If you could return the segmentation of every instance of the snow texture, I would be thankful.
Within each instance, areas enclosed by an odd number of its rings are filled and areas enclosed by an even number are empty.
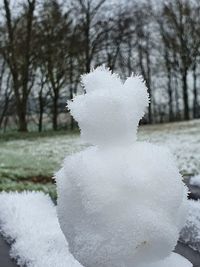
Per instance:
[[[61,227],[68,241],[70,251],[78,261],[87,267],[106,267],[110,266],[119,267],[123,266],[130,267],[147,262],[152,262],[162,260],[170,255],[176,244],[180,231],[184,224],[187,213],[187,190],[176,166],[174,158],[166,148],[148,143],[137,141],[137,130],[139,121],[142,117],[148,104],[148,96],[147,89],[139,76],[131,76],[123,84],[120,78],[103,67],[99,67],[90,73],[82,77],[82,81],[86,94],[77,97],[68,104],[71,113],[78,122],[81,129],[81,134],[84,140],[94,145],[66,158],[62,167],[56,175],[58,194],[58,214]]]
[[[181,232],[180,239],[181,241],[191,247],[191,248],[200,252],[200,201],[189,200],[188,202],[189,204],[189,213],[184,227]]]
[[[197,175],[190,178],[190,185],[191,185],[195,186],[200,187],[200,175]]]
[[[56,212],[56,209],[50,198],[42,193],[38,192],[25,192],[23,193],[0,193],[0,225],[1,233],[11,244],[11,249],[10,253],[11,257],[15,259],[20,266],[35,267],[82,267],[73,257],[69,252],[67,243],[59,225]]]
[[[56,209],[51,200],[48,196],[42,193],[26,192],[24,193],[0,193],[0,226],[1,232],[8,241],[11,242],[11,255],[21,267],[84,267],[78,263],[68,251],[68,245],[60,228],[56,213]],[[137,267],[191,267],[192,265],[182,257],[177,254],[173,253],[163,261],[154,263],[154,265],[142,266]]]

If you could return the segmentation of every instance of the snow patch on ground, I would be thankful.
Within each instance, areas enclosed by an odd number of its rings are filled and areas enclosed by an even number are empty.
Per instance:
[[[15,259],[20,266],[35,267],[82,267],[69,252],[67,243],[64,236],[61,231],[57,218],[56,212],[56,208],[48,196],[40,192],[26,192],[22,193],[0,193],[0,232],[11,244],[11,249],[10,253],[11,257]]]
[[[15,259],[20,266],[35,267],[82,267],[69,252],[68,245],[60,228],[57,217],[56,208],[48,196],[40,192],[26,192],[22,193],[0,193],[0,231],[11,245],[11,257]],[[187,260],[174,252],[167,258],[152,265],[144,266],[139,267],[193,267]]]
[[[190,181],[190,185],[191,185],[195,186],[200,187],[200,175],[196,175],[196,176],[191,177]]]
[[[200,151],[200,136],[199,132],[200,128],[200,119],[196,120],[193,120],[189,122],[182,122],[163,124],[139,127],[139,140],[146,141],[157,144],[163,145],[169,148],[171,152],[175,155],[176,159],[177,159],[178,167],[182,174],[187,176],[196,175],[200,173],[200,153],[197,152]]]
[[[180,239],[181,241],[191,247],[191,248],[200,252],[200,201],[189,200],[189,212],[187,220],[185,225],[181,232]]]

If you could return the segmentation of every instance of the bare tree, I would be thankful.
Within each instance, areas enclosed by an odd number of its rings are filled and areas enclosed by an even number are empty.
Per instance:
[[[143,8],[139,7],[137,7],[134,13],[136,28],[135,26],[136,40],[136,45],[138,56],[138,63],[140,71],[146,83],[146,84],[150,98],[151,98],[152,94],[152,68],[151,57],[153,45],[153,39],[151,35],[152,31],[151,30],[152,17],[151,6],[150,4],[146,5],[148,6],[144,5]],[[152,112],[152,103],[150,102],[148,109],[148,119],[149,123],[153,123]]]
[[[5,117],[8,111],[9,105],[11,100],[12,92],[10,85],[10,73],[8,73],[5,60],[2,60],[0,68],[1,72],[0,70],[0,129],[2,126],[2,124]]]
[[[75,0],[77,1],[73,1],[73,3],[77,13],[77,17],[79,25],[80,31],[83,34],[80,36],[82,39],[82,48],[84,52],[84,63],[85,67],[84,71],[88,73],[88,71],[89,73],[91,68],[91,64],[95,54],[98,50],[101,43],[104,39],[105,33],[102,23],[102,17],[99,16],[99,12],[106,0]]]
[[[45,74],[45,70],[43,70],[43,66],[41,65],[39,68],[38,72],[37,83],[37,93],[36,95],[38,107],[38,130],[40,133],[43,129],[43,118],[45,110],[47,107],[50,92],[47,84],[47,79]]]
[[[193,118],[198,118],[199,114],[200,115],[198,99],[198,89],[197,85],[198,73],[199,62],[200,56],[200,11],[200,5],[199,1],[195,1],[195,5],[192,7],[191,7],[193,15],[190,18],[191,33],[192,45],[192,62],[193,82]]]
[[[21,14],[19,14],[17,18],[13,18],[11,11],[10,4],[9,0],[4,0],[5,22],[6,26],[5,39],[5,44],[3,54],[10,69],[15,97],[17,112],[19,123],[19,131],[27,131],[27,121],[26,117],[27,113],[27,103],[29,94],[32,87],[30,70],[32,62],[32,36],[34,13],[36,0],[27,0],[27,3],[23,5],[23,10]]]
[[[189,107],[188,84],[188,73],[190,68],[192,64],[193,46],[193,41],[191,37],[192,35],[192,29],[190,19],[193,15],[191,6],[189,1],[181,0],[175,0],[168,3],[164,4],[163,11],[161,15],[163,19],[164,17],[163,30],[165,31],[165,35],[168,40],[168,49],[175,51],[181,76],[182,82],[182,88],[184,108],[184,119],[188,120],[190,118]]]
[[[124,9],[120,9],[115,12],[112,18],[106,22],[104,28],[106,33],[105,38],[103,45],[103,52],[101,53],[105,53],[106,57],[106,63],[109,68],[114,71],[115,69],[119,69],[120,67],[123,71],[123,69],[127,63],[128,60],[131,60],[131,53],[133,48],[131,43],[133,32],[134,34],[134,27],[132,27],[133,21],[131,12],[125,8]],[[127,61],[127,44],[131,44],[131,46],[129,46],[129,51],[130,53]],[[129,70],[131,74],[132,72],[131,67],[129,61]]]
[[[68,67],[69,59],[69,40],[71,33],[71,26],[72,22],[70,18],[70,12],[64,13],[62,12],[62,8],[58,1],[54,1],[50,2],[45,2],[42,8],[41,15],[39,39],[39,44],[40,48],[39,57],[44,70],[45,70],[46,80],[50,90],[50,95],[52,99],[52,119],[53,129],[57,131],[58,125],[58,116],[59,100],[61,91],[66,85],[68,78],[69,78],[68,73],[69,65]]]

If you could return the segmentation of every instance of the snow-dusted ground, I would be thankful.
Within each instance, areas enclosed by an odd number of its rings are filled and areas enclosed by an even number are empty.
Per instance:
[[[187,175],[195,175],[200,174],[200,120],[194,120],[187,122],[180,122],[174,123],[140,127],[139,134],[139,140],[148,140],[151,142],[167,146],[173,153],[177,159],[178,166],[182,174]]]
[[[68,251],[68,245],[61,231],[56,214],[56,208],[48,196],[38,192],[26,192],[22,193],[0,193],[0,232],[11,244],[11,249],[10,254],[17,262],[19,266],[36,267],[81,267],[81,266]]]
[[[11,244],[11,249],[10,253],[12,258],[16,260],[19,266],[34,267],[84,267],[79,263],[78,263],[70,253],[68,249],[68,245],[60,228],[56,214],[56,208],[48,196],[42,193],[30,192],[26,192],[22,193],[0,193],[0,231]],[[193,267],[187,260],[174,252],[169,257],[162,261],[146,266],[139,266],[142,267]]]
[[[33,176],[50,176],[54,173],[61,163],[65,155],[70,154],[74,152],[82,149],[83,145],[79,141],[79,135],[75,134],[73,135],[69,135],[65,134],[67,135],[62,135],[42,137],[37,137],[34,139],[30,138],[24,139],[17,139],[1,142],[0,143],[0,177],[17,178],[25,178]]]
[[[185,243],[186,244],[192,248],[194,250],[198,250],[196,251],[200,252],[200,201],[189,200],[189,214],[184,228],[182,229],[180,237],[181,242]]]
[[[0,142],[0,177],[6,177],[14,179],[17,178],[42,175],[43,176],[50,176],[57,170],[58,170],[63,159],[66,155],[71,154],[84,148],[85,145],[80,142],[79,135],[60,135],[56,136],[40,137],[33,139],[27,139],[23,140],[17,139],[8,141]],[[168,146],[172,152],[176,155],[179,167],[182,173],[188,175],[192,174],[196,175],[200,173],[200,120],[193,120],[189,122],[182,122],[149,126],[143,126],[139,128],[139,140],[148,140],[152,142]]]
[[[190,181],[190,185],[191,185],[195,186],[200,187],[200,175],[196,175],[196,176],[191,177]]]

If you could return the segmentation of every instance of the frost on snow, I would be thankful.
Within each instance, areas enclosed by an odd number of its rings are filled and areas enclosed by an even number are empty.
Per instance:
[[[190,178],[190,185],[196,186],[200,187],[200,175],[197,175]]]
[[[149,100],[146,87],[139,76],[131,76],[123,84],[120,78],[103,67],[99,67],[90,73],[82,77],[82,81],[86,94],[75,97],[73,101],[68,103],[69,108],[74,118],[78,121],[82,137],[85,141],[90,142],[93,146],[66,158],[62,168],[56,175],[58,194],[58,216],[61,227],[68,241],[70,250],[77,260],[86,267],[107,267],[111,266],[118,267],[124,266],[130,267],[147,262],[159,261],[169,256],[176,244],[180,231],[184,224],[187,211],[187,192],[173,158],[169,151],[165,148],[148,143],[137,141],[137,129],[139,121],[143,116]],[[174,266],[178,266],[172,253],[169,260],[174,259]],[[187,266],[192,266],[184,258]]]

